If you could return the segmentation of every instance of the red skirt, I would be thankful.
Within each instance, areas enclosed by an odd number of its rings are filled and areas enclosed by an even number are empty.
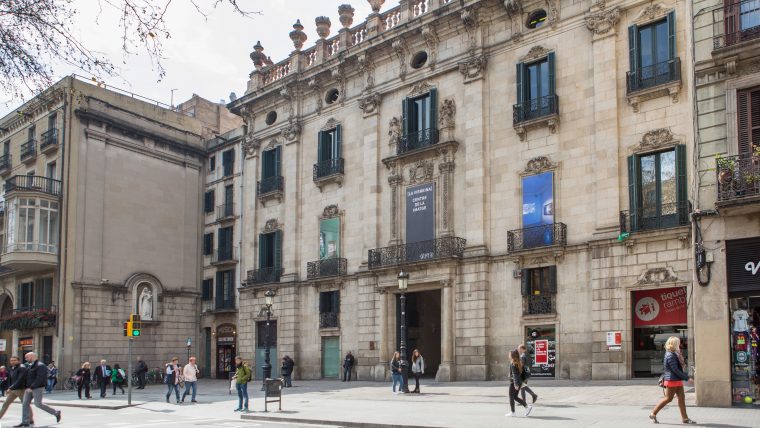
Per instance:
[[[664,382],[664,386],[667,387],[680,387],[684,386],[684,385],[683,381],[679,380],[665,380]]]

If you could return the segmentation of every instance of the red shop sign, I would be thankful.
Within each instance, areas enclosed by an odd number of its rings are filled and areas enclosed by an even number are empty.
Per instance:
[[[687,324],[687,294],[686,287],[674,287],[672,288],[667,288],[639,291],[634,292],[634,327],[640,327],[662,325],[683,325]]]
[[[534,343],[534,360],[536,365],[544,364],[548,364],[548,340],[536,340]]]

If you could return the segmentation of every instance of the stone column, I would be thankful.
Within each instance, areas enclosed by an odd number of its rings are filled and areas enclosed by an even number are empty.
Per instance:
[[[456,377],[454,354],[455,327],[454,322],[454,297],[453,282],[450,280],[442,280],[441,299],[441,363],[436,375],[436,381],[443,382],[455,381]]]
[[[383,23],[381,17],[379,13],[373,13],[368,16],[366,23],[367,33],[367,39],[378,35],[382,32],[383,28]]]
[[[282,201],[284,215],[283,222],[282,266],[284,272],[281,278],[281,282],[299,281],[299,269],[301,265],[300,254],[300,242],[299,237],[301,233],[300,220],[301,203],[299,205],[301,189],[301,153],[299,141],[300,136],[291,142],[283,142],[282,163],[282,172],[284,180],[284,197]]]
[[[378,304],[377,322],[379,335],[377,342],[377,347],[379,356],[379,360],[375,367],[374,376],[374,381],[385,381],[388,370],[388,364],[390,360],[390,352],[389,341],[390,341],[388,325],[389,316],[389,301],[393,294],[387,292],[383,289],[379,289],[378,294],[379,306]]]
[[[468,207],[467,212],[468,226],[464,233],[467,240],[467,248],[464,255],[485,255],[488,251],[486,239],[488,220],[488,209],[485,196],[489,191],[487,178],[489,174],[485,160],[487,156],[487,144],[486,139],[483,107],[487,100],[484,85],[486,81],[482,78],[465,81],[463,99],[468,100],[468,108],[461,112],[465,116],[462,122],[465,152],[464,161],[464,206]]]
[[[453,236],[453,222],[451,216],[452,212],[451,207],[453,184],[453,176],[455,165],[453,160],[446,159],[439,164],[440,178],[442,192],[440,200],[441,215],[440,213],[441,222],[440,237]]]

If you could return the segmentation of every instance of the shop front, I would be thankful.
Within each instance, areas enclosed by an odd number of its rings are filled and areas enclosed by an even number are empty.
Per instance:
[[[556,374],[557,357],[556,350],[556,329],[555,325],[542,325],[538,326],[525,326],[525,342],[528,352],[532,355],[531,374],[532,378],[555,378]]]
[[[688,365],[688,346],[687,305],[687,287],[669,287],[634,291],[633,295],[633,315],[633,350],[632,377],[636,378],[659,377],[663,372],[663,362],[665,351],[664,344],[672,336],[680,337],[682,353]]]
[[[229,379],[230,373],[234,371],[234,360],[236,353],[236,333],[235,326],[231,324],[224,324],[217,327],[216,338],[216,377],[219,379]]]
[[[34,351],[34,337],[20,337],[18,340],[18,355],[22,362],[24,360],[24,356],[26,353]]]
[[[726,241],[726,267],[730,317],[729,329],[731,364],[732,398],[733,405],[760,405],[760,247],[760,237]]]

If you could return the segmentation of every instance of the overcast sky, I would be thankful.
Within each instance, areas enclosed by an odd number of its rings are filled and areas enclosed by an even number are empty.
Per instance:
[[[260,10],[262,14],[247,18],[235,13],[225,2],[212,10],[213,0],[196,0],[204,9],[212,11],[207,20],[193,8],[188,0],[173,1],[166,16],[167,26],[171,32],[171,38],[164,43],[166,76],[158,83],[158,75],[145,53],[123,57],[121,50],[121,41],[117,29],[118,15],[106,8],[98,18],[97,0],[77,0],[73,3],[79,8],[78,20],[74,24],[82,39],[91,49],[104,52],[121,68],[120,77],[108,78],[105,83],[169,104],[171,100],[171,89],[177,89],[174,93],[174,104],[189,99],[194,93],[218,103],[222,98],[228,103],[230,91],[240,96],[245,92],[248,75],[254,68],[249,56],[256,41],[260,40],[267,53],[275,63],[285,58],[295,49],[288,35],[296,19],[300,19],[308,36],[304,49],[313,46],[318,37],[315,30],[314,17],[327,15],[332,23],[330,37],[336,35],[341,27],[337,11],[339,4],[350,3],[355,9],[354,26],[364,21],[372,10],[366,0],[237,0],[243,10]],[[0,105],[0,117],[21,104],[19,100],[6,105],[7,98]],[[59,78],[74,73],[83,74],[72,68],[60,67],[54,70]],[[397,5],[399,0],[386,0],[381,13]]]

